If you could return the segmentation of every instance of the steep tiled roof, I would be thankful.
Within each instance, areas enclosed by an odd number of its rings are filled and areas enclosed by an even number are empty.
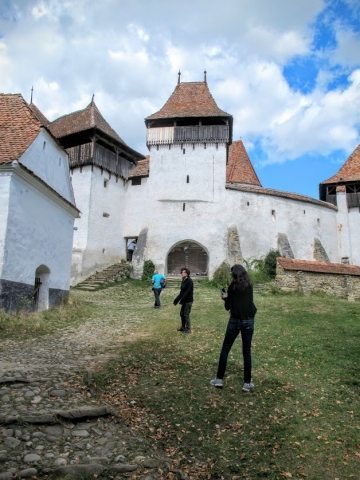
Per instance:
[[[206,82],[181,82],[183,83],[178,83],[170,97],[161,109],[157,112],[147,117],[146,120],[150,120],[172,118],[197,117],[227,117],[232,118],[231,115],[225,112],[219,108],[211,94]]]
[[[360,144],[359,144],[343,165],[336,174],[323,182],[321,184],[331,184],[341,182],[356,181],[360,181]]]
[[[360,276],[360,267],[358,266],[345,264],[329,263],[314,261],[300,260],[281,257],[277,259],[278,264],[285,270],[294,270],[311,272],[318,273],[338,274],[353,275]]]
[[[129,178],[138,177],[145,177],[149,176],[149,170],[150,156],[148,155],[144,158],[146,159],[140,160],[138,161],[136,166],[130,170],[129,174]]]
[[[233,190],[254,193],[284,198],[323,206],[330,209],[337,210],[336,206],[324,201],[319,200],[306,196],[294,193],[276,190],[274,189],[264,188],[260,186],[254,185],[240,184],[236,184],[226,183],[226,189]]]
[[[29,106],[29,107],[35,115],[36,117],[43,126],[48,127],[49,123],[50,123],[48,119],[45,116],[38,108],[34,103],[30,103]]]
[[[226,181],[229,183],[240,183],[256,185],[261,186],[260,182],[255,171],[248,155],[242,141],[240,140],[232,143],[229,148],[229,154],[226,175]]]
[[[93,100],[86,108],[63,116],[50,123],[49,127],[51,132],[56,138],[60,139],[71,134],[82,132],[91,129],[96,129],[104,133],[111,138],[124,145],[126,145],[119,135],[115,132],[103,117]]]
[[[0,94],[0,163],[9,163],[19,158],[32,143],[40,132],[41,124],[20,94]]]

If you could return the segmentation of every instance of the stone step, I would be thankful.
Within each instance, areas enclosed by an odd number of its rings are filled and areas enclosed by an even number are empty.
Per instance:
[[[129,264],[125,263],[115,264],[107,267],[100,271],[98,271],[87,278],[75,286],[74,288],[91,291],[113,284],[116,279],[120,277],[124,271],[128,269]]]

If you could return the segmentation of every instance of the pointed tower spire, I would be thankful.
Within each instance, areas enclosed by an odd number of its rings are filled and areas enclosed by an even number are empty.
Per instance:
[[[181,72],[179,69],[178,76],[178,84],[180,84]]]
[[[33,100],[33,90],[34,90],[32,85],[31,89],[31,93],[30,104],[32,104]]]
[[[91,104],[94,103],[94,99],[95,95],[94,92],[92,95]]]
[[[204,70],[204,83],[207,83],[207,72],[208,71]]]

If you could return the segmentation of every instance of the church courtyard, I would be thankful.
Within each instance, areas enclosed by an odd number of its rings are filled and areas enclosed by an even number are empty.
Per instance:
[[[127,280],[105,289],[92,292],[71,290],[69,305],[40,313],[11,315],[0,311],[0,479],[11,479],[15,473],[19,478],[188,479],[277,479],[339,480],[357,478],[360,460],[359,439],[359,303],[318,295],[255,294],[255,302],[258,309],[253,347],[253,378],[256,388],[251,394],[241,393],[242,361],[240,343],[233,347],[229,359],[225,388],[221,390],[213,389],[208,382],[216,373],[217,361],[228,317],[220,299],[218,289],[204,284],[196,287],[192,316],[193,334],[186,336],[179,333],[179,306],[172,305],[178,289],[168,288],[162,291],[162,309],[154,309],[151,287],[144,282]]]

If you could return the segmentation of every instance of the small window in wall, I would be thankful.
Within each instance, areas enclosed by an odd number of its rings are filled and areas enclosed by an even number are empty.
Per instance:
[[[186,205],[187,204],[183,203],[183,208],[182,206],[183,211],[185,211]]]
[[[271,209],[272,220],[275,221],[276,217],[276,213],[274,209],[272,211]]]
[[[317,225],[320,226],[320,218],[317,218]]]
[[[46,146],[46,141],[44,141],[43,144],[43,150],[45,150]]]
[[[187,153],[186,152],[186,149],[184,147],[182,150],[183,154]]]
[[[248,200],[247,202],[247,206],[250,206],[250,202]]]
[[[105,189],[108,185],[109,181],[109,179],[104,179],[104,187]]]
[[[186,178],[186,183],[189,183],[190,182],[189,175],[187,175]]]
[[[107,218],[111,215],[109,213],[105,212],[103,212],[103,217]]]
[[[141,185],[141,177],[134,177],[133,179],[132,177],[131,184],[135,186],[137,185]]]

